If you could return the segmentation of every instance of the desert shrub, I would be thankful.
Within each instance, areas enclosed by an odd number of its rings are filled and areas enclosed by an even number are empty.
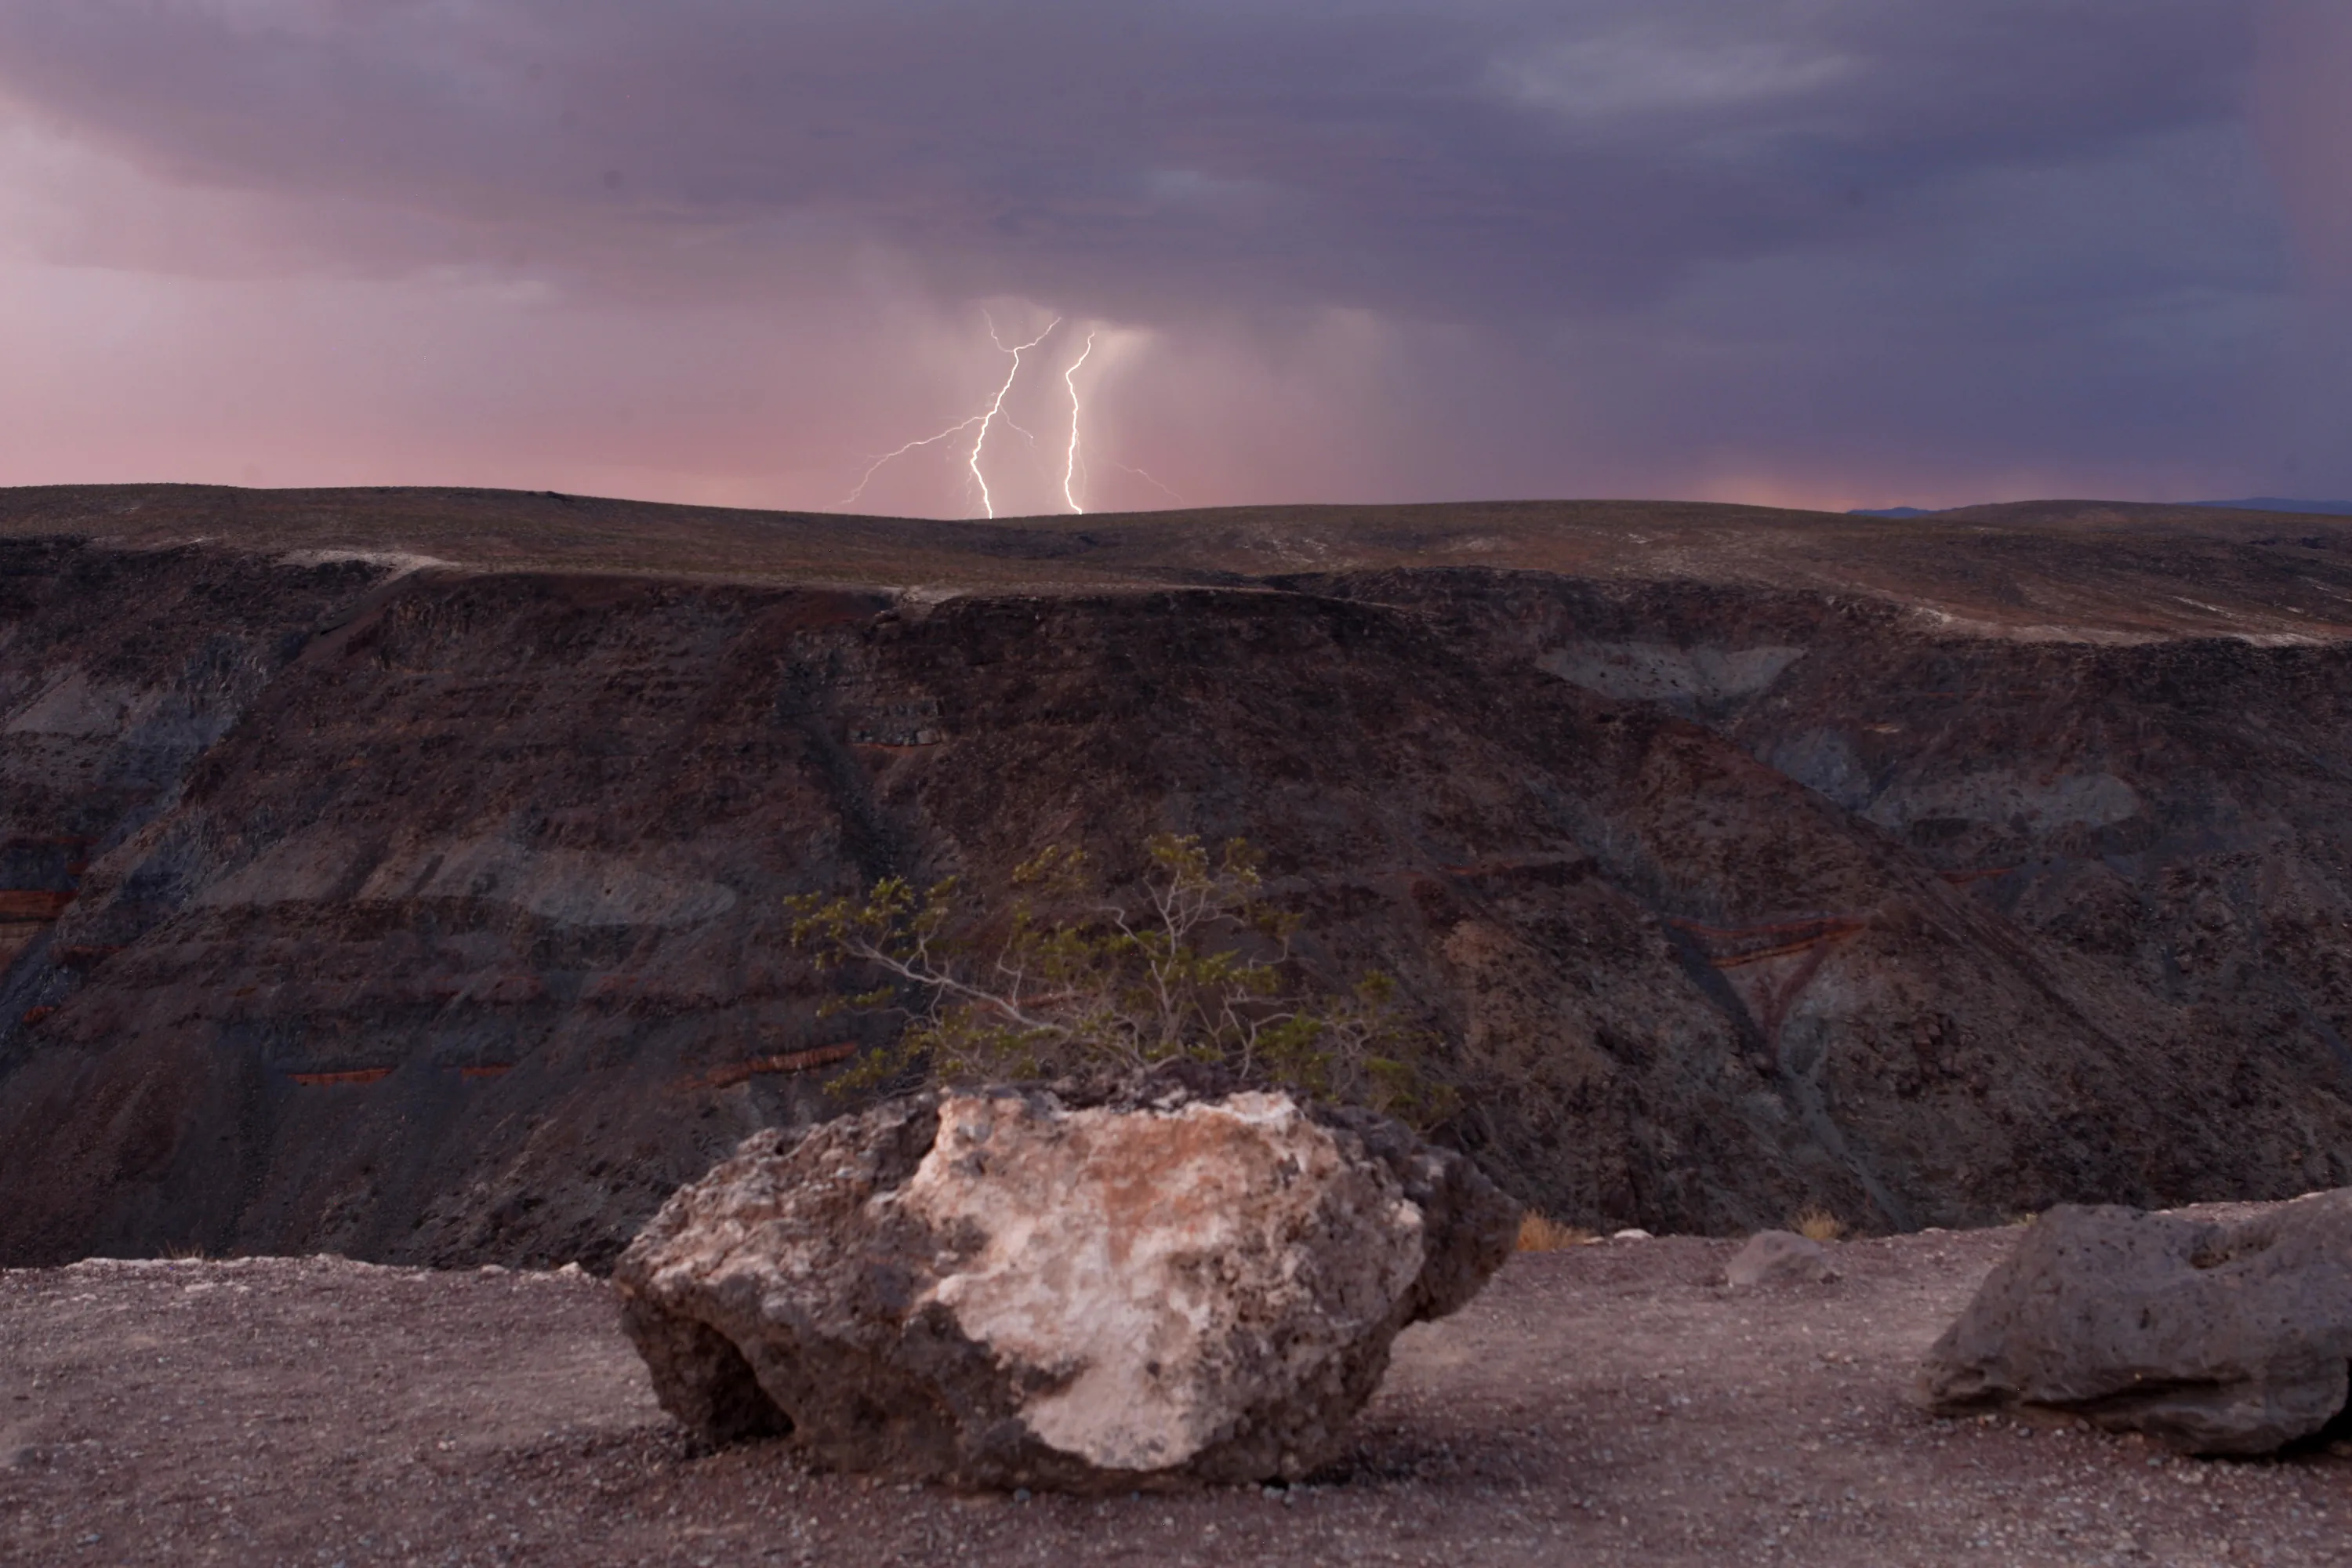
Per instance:
[[[1791,1223],[1796,1233],[1818,1244],[1837,1240],[1845,1235],[1847,1227],[1843,1220],[1823,1206],[1812,1205],[1799,1212]]]
[[[1390,977],[1372,972],[1339,994],[1312,988],[1290,952],[1298,920],[1263,900],[1262,858],[1244,840],[1232,840],[1214,861],[1196,836],[1159,835],[1144,845],[1150,868],[1139,892],[1121,901],[1104,892],[1082,851],[1053,847],[1017,868],[1002,905],[986,909],[951,879],[921,889],[898,877],[877,882],[861,897],[805,896],[790,900],[791,937],[825,971],[851,973],[868,988],[832,999],[827,1007],[898,1012],[906,1022],[891,1045],[869,1053],[836,1083],[845,1089],[873,1088],[915,1075],[943,1082],[1122,1076],[1181,1058],[1219,1065],[1242,1080],[1370,1107],[1426,1127],[1452,1112],[1455,1099],[1423,1066],[1433,1038],[1402,1016]]]
[[[1590,1244],[1600,1239],[1592,1231],[1562,1224],[1530,1208],[1523,1212],[1517,1235],[1516,1250],[1522,1252],[1539,1252],[1559,1250]]]

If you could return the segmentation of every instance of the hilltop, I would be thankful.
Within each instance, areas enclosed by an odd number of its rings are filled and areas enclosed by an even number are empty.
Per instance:
[[[249,490],[226,487],[157,485],[0,489],[0,538],[75,536],[129,550],[207,545],[261,554],[362,553],[406,567],[435,563],[471,571],[616,574],[751,584],[1005,594],[1084,594],[1159,587],[1256,585],[1294,574],[1462,568],[1540,573],[1616,583],[1685,581],[1885,600],[1998,635],[2078,634],[2094,639],[2200,635],[2340,636],[2352,623],[2352,607],[2303,579],[2300,564],[2352,549],[2352,522],[2200,507],[2088,501],[2025,502],[1958,509],[1908,521],[1716,503],[1611,500],[1255,507],[960,521],[726,510],[534,492],[417,489]],[[2202,604],[2179,595],[2193,584],[2208,589]]]

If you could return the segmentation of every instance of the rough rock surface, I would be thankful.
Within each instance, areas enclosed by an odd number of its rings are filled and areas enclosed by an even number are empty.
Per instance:
[[[2263,1454],[2318,1432],[2346,1410],[2352,1351],[2352,1188],[2308,1196],[2232,1224],[2108,1206],[2057,1208],[2039,1218],[1925,1360],[1921,1389],[1933,1407],[1948,1415],[2021,1404],[2067,1410],[2112,1429],[2136,1429],[2186,1453]]]
[[[1838,1276],[1826,1250],[1815,1241],[1787,1231],[1763,1231],[1749,1239],[1726,1265],[1726,1283],[1734,1289],[1749,1289],[1777,1286],[1834,1281]]]
[[[825,1010],[836,984],[783,942],[781,900],[899,876],[992,889],[1045,842],[1081,847],[1119,884],[1154,831],[1244,837],[1270,851],[1268,895],[1304,921],[1301,952],[1326,985],[1379,968],[1452,1050],[1440,1065],[1469,1107],[1454,1134],[1511,1194],[1572,1226],[1744,1236],[1818,1204],[1867,1233],[1991,1222],[2055,1204],[2288,1196],[2352,1178],[2352,520],[2105,507],[2002,507],[1902,522],[1736,507],[1627,503],[1289,509],[967,523],[727,512],[519,493],[139,487],[0,491],[0,1263],[184,1251],[332,1252],[386,1262],[607,1265],[665,1199],[759,1129],[830,1116],[828,1066],[877,1032]]]
[[[1507,1257],[1518,1211],[1462,1157],[1432,1149],[1376,1117],[1306,1111],[1282,1093],[1202,1094],[1162,1084],[1098,1103],[1070,1105],[1043,1090],[916,1096],[825,1125],[797,1142],[768,1131],[671,1201],[624,1254],[615,1273],[625,1318],[667,1409],[713,1442],[783,1431],[821,1465],[971,1486],[1048,1486],[1087,1490],[1302,1477],[1329,1457],[1378,1383],[1399,1330],[1460,1308]]]

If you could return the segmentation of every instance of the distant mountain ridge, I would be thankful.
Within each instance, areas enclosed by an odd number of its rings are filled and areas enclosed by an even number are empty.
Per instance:
[[[2212,509],[2352,516],[2352,501],[2262,497],[2230,500],[2210,500],[2178,504]],[[1902,506],[1880,509],[1850,509],[1846,515],[1864,516],[1902,520],[1937,515],[1940,512],[1965,510],[1961,508],[1934,509]]]
[[[2187,503],[2210,508],[2313,514],[2352,515],[2352,501],[2262,497],[2233,500]]]

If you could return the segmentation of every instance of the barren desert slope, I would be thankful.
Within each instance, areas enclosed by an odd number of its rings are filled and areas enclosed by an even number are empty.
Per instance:
[[[955,523],[716,511],[540,494],[117,488],[0,491],[0,1262],[50,1265],[94,1254],[331,1251],[387,1263],[603,1263],[670,1189],[758,1125],[824,1114],[827,1064],[874,1034],[817,1014],[827,985],[783,941],[781,899],[898,872],[990,885],[1044,842],[1083,843],[1119,877],[1162,827],[1260,843],[1322,979],[1382,966],[1450,1047],[1468,1109],[1449,1132],[1520,1197],[1573,1224],[1732,1235],[1819,1204],[1868,1232],[1999,1221],[2061,1199],[2273,1198],[2346,1181],[2352,1133],[2352,525],[2329,518],[2053,501],[1895,521],[1717,506],[1625,502],[1297,508]]]

